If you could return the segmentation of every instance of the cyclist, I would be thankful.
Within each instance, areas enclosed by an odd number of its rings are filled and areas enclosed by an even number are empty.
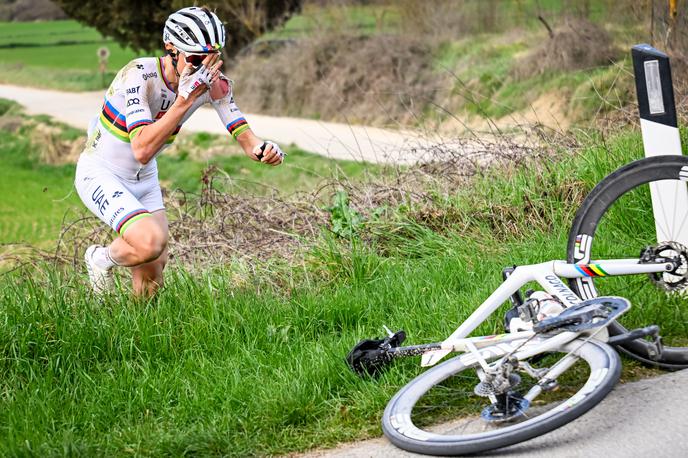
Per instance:
[[[228,131],[251,159],[275,166],[282,163],[284,154],[278,145],[270,141],[264,141],[254,135],[234,100],[231,83],[220,71],[221,62],[219,54],[225,43],[225,28],[216,15],[205,7],[188,7],[171,14],[164,25],[163,36],[166,57],[136,58],[119,71],[106,93],[101,112],[90,124],[86,146],[77,163],[75,186],[81,199],[91,212],[117,232],[118,236],[109,246],[91,245],[84,254],[91,285],[97,295],[112,288],[112,269],[117,266],[129,267],[132,274],[133,290],[135,295],[152,295],[163,283],[163,272],[167,259],[168,228],[157,171],[156,156],[173,142],[183,123],[203,104],[211,104]]]

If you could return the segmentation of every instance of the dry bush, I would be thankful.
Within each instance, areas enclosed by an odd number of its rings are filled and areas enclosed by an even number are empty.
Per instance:
[[[12,113],[0,114],[0,133],[6,132],[25,135],[30,141],[37,160],[43,163],[51,165],[59,165],[76,162],[84,147],[85,137],[81,136],[74,139],[65,138],[63,134],[64,128],[59,125],[48,124],[37,118],[31,118],[10,112]]]
[[[351,182],[345,179],[325,179],[315,191],[287,196],[258,196],[232,186],[232,192],[224,192],[226,176],[213,166],[204,173],[202,192],[198,195],[176,191],[165,194],[165,202],[170,223],[170,255],[174,262],[187,268],[208,268],[225,265],[240,260],[244,265],[253,266],[262,261],[277,259],[297,264],[309,248],[318,242],[321,232],[330,227],[330,215],[322,202],[332,202],[336,193],[343,191],[349,196],[349,206],[361,215],[364,221],[376,220],[379,225],[359,235],[364,238],[384,236],[394,224],[399,215],[394,209],[402,205],[413,210],[407,217],[432,227],[429,218],[437,207],[437,199],[443,200],[469,184],[472,177],[494,168],[504,173],[540,161],[552,153],[548,150],[518,144],[510,137],[503,136],[488,140],[452,140],[425,147],[426,161],[410,168],[394,170],[363,182]],[[67,214],[55,252],[48,252],[24,246],[9,247],[0,245],[0,265],[35,264],[40,260],[52,261],[56,266],[81,266],[84,251],[90,244],[108,244],[112,238],[112,231],[84,209],[80,215]],[[391,211],[380,216],[380,208],[387,208]],[[441,212],[439,218],[452,217]]]
[[[294,115],[355,123],[403,122],[411,120],[415,115],[414,110],[421,111],[428,99],[432,99],[439,83],[432,70],[431,48],[421,40],[408,37],[386,36],[362,37],[340,36],[321,36],[303,41],[297,46],[285,46],[268,59],[256,56],[249,56],[240,61],[229,73],[236,82],[237,100],[245,110],[278,115]]]
[[[488,33],[498,31],[504,25],[500,13],[504,0],[463,0],[459,2],[455,0],[434,0],[430,2],[413,0],[399,0],[393,3],[398,7],[401,29],[410,34],[433,39],[456,39],[470,34],[481,33]]]
[[[551,71],[570,71],[590,68],[603,65],[607,65],[615,59],[618,54],[613,45],[613,40],[611,36],[604,28],[585,19],[577,18],[572,18],[565,21],[563,25],[553,30],[552,36],[531,52],[515,63],[511,73],[518,79],[525,79]]]
[[[39,123],[32,127],[30,138],[34,150],[38,152],[40,162],[51,165],[60,165],[70,163],[75,163],[83,150],[85,142],[85,138],[70,140],[61,138],[62,129],[56,126],[52,126]]]

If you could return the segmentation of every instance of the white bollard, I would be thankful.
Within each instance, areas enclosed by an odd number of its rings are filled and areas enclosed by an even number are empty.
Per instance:
[[[632,55],[644,150],[646,157],[661,155],[682,155],[681,142],[678,128],[669,56],[647,44],[640,44],[632,47]],[[656,228],[657,242],[673,240],[688,246],[688,224],[681,225],[680,234],[665,233],[675,228],[674,220],[677,215],[684,215],[688,213],[688,192],[686,182],[673,181],[656,183],[651,186],[651,195]]]

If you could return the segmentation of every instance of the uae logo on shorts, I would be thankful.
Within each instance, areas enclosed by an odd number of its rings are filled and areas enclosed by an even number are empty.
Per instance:
[[[119,197],[124,193],[120,191],[115,191],[112,196],[112,198],[117,198]]]

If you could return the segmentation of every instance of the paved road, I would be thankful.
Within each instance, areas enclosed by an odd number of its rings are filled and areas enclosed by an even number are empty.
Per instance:
[[[260,137],[272,139],[284,145],[293,144],[307,151],[337,159],[362,160],[368,162],[411,163],[417,161],[421,153],[417,152],[419,146],[423,149],[429,143],[412,133],[294,118],[265,116],[252,114],[245,114],[254,132]],[[0,85],[0,98],[15,100],[24,106],[28,114],[46,114],[69,125],[85,130],[91,118],[97,114],[102,104],[104,91],[74,93],[6,85]],[[205,132],[225,134],[226,130],[211,107],[203,107],[185,123],[182,132]]]
[[[666,374],[659,377],[617,386],[605,400],[586,414],[573,422],[544,436],[501,450],[497,453],[480,455],[487,456],[516,458],[599,457],[609,458],[662,457],[688,457],[688,369],[680,372]],[[417,457],[422,455],[404,452],[394,447],[386,439],[382,438],[342,446],[333,450],[316,451],[300,458],[344,458],[378,458]]]

